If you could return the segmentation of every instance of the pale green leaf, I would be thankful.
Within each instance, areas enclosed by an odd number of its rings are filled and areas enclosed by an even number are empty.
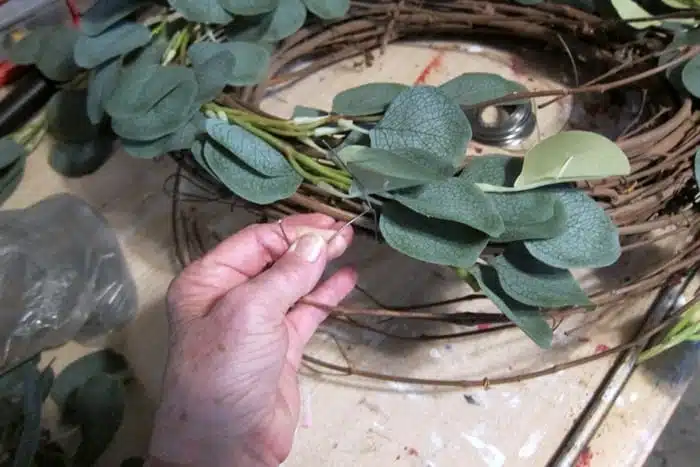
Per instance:
[[[480,231],[492,237],[497,237],[504,233],[504,223],[496,208],[489,199],[474,183],[458,177],[454,177],[447,180],[427,184],[417,188],[399,191],[393,194],[395,200],[418,213],[431,218],[441,219],[461,223]]]
[[[80,70],[73,57],[73,50],[78,37],[77,30],[64,26],[56,26],[50,28],[43,37],[40,54],[36,62],[36,66],[41,72],[45,76],[52,80],[62,82],[68,81],[72,79],[78,74]]]
[[[413,258],[429,263],[468,268],[473,266],[488,243],[488,236],[463,224],[443,220],[433,219],[423,216],[395,202],[387,202],[383,205],[379,225],[381,234],[389,246],[402,253]]]
[[[265,41],[276,42],[281,40],[290,36],[300,29],[304,25],[307,15],[307,10],[301,0],[281,0],[275,10],[266,14],[261,23],[261,39]]]
[[[10,166],[18,160],[26,156],[27,152],[25,148],[9,137],[0,138],[0,173],[1,175],[3,170]]]
[[[298,105],[293,110],[292,118],[303,117],[313,118],[322,117],[329,115],[329,113],[325,111],[319,109]]]
[[[86,104],[88,117],[93,124],[97,125],[102,121],[104,114],[104,103],[108,100],[118,83],[121,71],[121,58],[116,58],[103,64],[92,70],[87,91],[87,100]]]
[[[582,131],[566,131],[554,135],[542,141],[527,152],[525,156],[522,172],[514,182],[514,187],[518,189],[529,189],[541,186],[579,180],[592,180],[615,176],[622,176],[630,174],[630,164],[624,152],[613,142],[601,135],[595,133]]]
[[[697,185],[700,186],[700,147],[698,147],[694,156],[694,174],[695,180]],[[1,140],[0,141],[0,158],[2,157]],[[0,167],[2,167],[1,163]]]
[[[219,0],[219,2],[223,8],[234,14],[248,16],[257,15],[269,12],[275,9],[281,1],[287,1],[285,0]]]
[[[149,43],[151,39],[151,33],[149,29],[141,24],[130,22],[122,22],[114,25],[99,35],[95,36],[80,35],[75,43],[74,54],[74,60],[81,67],[91,69],[96,67],[113,58],[122,56]]]
[[[540,347],[545,348],[550,348],[552,342],[553,334],[552,330],[543,316],[538,309],[516,301],[506,294],[501,285],[497,274],[494,268],[490,266],[478,265],[470,270],[477,281],[482,291],[488,298],[492,300],[499,310],[515,324]]]
[[[42,26],[34,28],[22,37],[19,41],[10,43],[8,47],[8,57],[13,64],[20,65],[34,65],[38,60],[42,53],[42,44],[44,41],[44,37],[52,31],[52,27]]]
[[[643,29],[655,26],[661,26],[661,22],[653,19],[652,15],[633,0],[611,0],[612,5],[622,19],[650,18],[650,21],[636,21],[627,23],[631,26],[637,29]]]
[[[440,90],[458,103],[463,106],[471,106],[510,94],[523,91],[523,86],[518,83],[504,79],[503,77],[497,74],[487,73],[465,73],[439,86]]]
[[[700,56],[696,55],[682,67],[682,82],[686,90],[695,97],[700,97]]]
[[[85,34],[92,35],[98,35],[114,24],[136,12],[150,3],[145,0],[97,0],[81,17],[80,25],[81,29]]]
[[[212,170],[207,163],[204,155],[205,143],[201,140],[195,140],[191,147],[191,151],[194,159],[202,169],[206,171],[215,181],[220,181],[218,177]]]
[[[64,142],[73,143],[82,143],[93,140],[97,136],[98,128],[90,120],[87,114],[87,91],[84,89],[78,90],[64,89],[55,94],[48,103],[46,108],[47,130],[56,139]]]
[[[230,76],[235,68],[236,62],[235,56],[228,50],[222,50],[210,58],[202,63],[194,64],[193,68],[198,85],[197,102],[205,103],[213,100],[220,95],[226,86]]]
[[[171,6],[182,14],[184,18],[191,22],[202,23],[227,24],[232,21],[232,15],[221,6],[218,0],[168,0]]]
[[[57,172],[66,177],[80,177],[91,174],[97,170],[109,159],[112,154],[113,148],[113,141],[110,137],[104,136],[98,136],[97,138],[83,143],[72,143],[57,141],[54,144],[49,155],[49,165]]]
[[[537,259],[551,266],[565,269],[574,268],[597,268],[609,266],[616,262],[621,253],[620,243],[617,228],[602,208],[590,197],[582,191],[564,188],[557,190],[557,197],[564,206],[566,213],[566,227],[563,233],[551,239],[526,241],[525,244],[529,252]]]
[[[339,19],[344,17],[348,12],[350,5],[350,0],[304,0],[304,3],[311,12],[320,18],[326,20]]]
[[[205,122],[206,131],[213,140],[231,152],[253,170],[267,177],[287,177],[295,173],[283,154],[259,137],[240,127],[217,119],[210,119]]]
[[[40,384],[41,374],[35,366],[25,364],[20,368],[23,375],[23,421],[21,434],[14,457],[13,467],[32,467],[34,458],[40,445],[41,433],[42,395]]]
[[[385,111],[393,100],[403,91],[409,88],[408,86],[396,83],[379,83],[370,83],[346,90],[335,96],[332,106],[332,111],[338,114],[348,116],[359,116],[377,114]]]
[[[189,58],[195,66],[203,64],[222,51],[232,53],[235,58],[235,65],[232,70],[226,72],[227,77],[226,84],[233,86],[245,86],[257,84],[266,78],[270,61],[270,53],[263,45],[249,42],[237,41],[218,44],[214,43],[199,43],[192,45],[188,51]]]
[[[208,141],[204,144],[203,155],[204,160],[213,174],[230,190],[235,194],[248,201],[262,205],[270,204],[289,197],[296,192],[302,181],[302,177],[293,171],[287,175],[278,177],[267,177],[251,168],[225,148],[217,143]]]
[[[591,301],[570,272],[566,269],[554,268],[539,261],[529,254],[522,244],[513,244],[506,249],[504,254],[488,262],[496,270],[500,284],[508,296],[521,303],[531,306],[549,308],[558,308],[570,306],[592,306]]]
[[[689,0],[662,0],[663,3],[672,8],[679,9],[689,9],[693,7],[692,2]]]
[[[436,163],[447,164],[458,167],[465,157],[467,145],[472,135],[469,123],[464,113],[458,105],[436,88],[425,86],[405,89],[392,102],[382,118],[370,132],[372,147],[389,150],[411,148],[430,152],[436,156]]]

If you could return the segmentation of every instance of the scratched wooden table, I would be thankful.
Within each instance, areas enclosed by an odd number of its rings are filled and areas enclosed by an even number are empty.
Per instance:
[[[485,390],[445,390],[330,376],[305,370],[301,382],[303,409],[293,451],[285,466],[400,466],[411,467],[478,466],[545,466],[609,370],[614,358],[607,359],[531,381]],[[166,330],[164,293],[175,272],[170,231],[170,199],[163,187],[175,166],[168,160],[142,161],[118,153],[98,174],[71,181],[52,173],[46,162],[48,141],[30,158],[23,183],[3,208],[22,208],[56,192],[73,192],[99,209],[117,231],[138,286],[140,305],[136,318],[126,329],[94,344],[112,346],[127,354],[140,383],[130,388],[126,421],[101,465],[113,466],[126,456],[142,454],[146,447],[165,356]],[[589,316],[567,322],[556,331],[554,350],[542,351],[516,330],[465,340],[418,342],[396,341],[377,334],[329,323],[313,340],[308,354],[333,362],[345,362],[338,345],[355,367],[410,376],[476,380],[537,369],[616,345],[631,336],[653,297],[649,296],[626,303],[623,309],[608,313],[599,326],[584,326],[569,335],[564,334]],[[371,81],[438,84],[463,72],[489,70],[513,79],[523,79],[523,73],[533,73],[509,56],[481,46],[439,43],[395,45],[369,67],[359,59],[346,61],[268,97],[264,109],[289,115],[295,103],[328,109],[333,96],[343,89]],[[641,466],[685,388],[689,374],[695,366],[695,354],[687,353],[636,372],[593,442],[579,460],[580,466]],[[353,264],[360,270],[360,285],[389,304],[407,304],[462,295],[465,287],[442,269],[407,259],[368,239],[359,239],[342,263]],[[247,213],[224,206],[194,206],[190,207],[210,231],[225,235],[253,220]],[[539,130],[522,148],[561,129],[574,110],[567,100],[538,114]],[[618,266],[593,275],[583,271],[580,276],[587,285],[618,280],[627,268],[644,268],[646,255],[623,258]],[[420,334],[444,329],[395,321],[381,325],[387,331]],[[59,368],[89,349],[71,343],[55,352]],[[524,81],[532,90],[557,85],[542,76]],[[477,302],[454,309],[488,311],[490,304]],[[364,295],[352,296],[348,302],[366,302]],[[473,144],[469,151],[478,154],[485,149]]]

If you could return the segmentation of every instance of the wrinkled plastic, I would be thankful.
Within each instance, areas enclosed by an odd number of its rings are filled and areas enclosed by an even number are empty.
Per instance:
[[[29,357],[40,351],[59,346],[71,340],[85,341],[107,333],[127,323],[137,311],[137,292],[115,233],[101,216],[81,199],[67,194],[61,194],[46,199],[26,209],[0,211],[0,369]]]

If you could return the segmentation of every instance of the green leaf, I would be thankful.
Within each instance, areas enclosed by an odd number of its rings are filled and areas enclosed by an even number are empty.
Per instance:
[[[102,373],[90,377],[86,382],[76,389],[69,399],[66,409],[70,414],[70,419],[75,421],[80,427],[81,435],[81,441],[73,458],[75,467],[83,467],[94,466],[100,457],[110,445],[122,422],[125,408],[125,392],[123,382],[106,374]]]
[[[18,160],[28,155],[27,151],[25,148],[9,137],[0,138],[0,171],[10,166]]]
[[[550,348],[552,342],[553,334],[552,330],[543,316],[538,309],[521,303],[513,299],[504,292],[495,269],[490,266],[478,265],[470,271],[477,281],[482,291],[488,298],[492,300],[501,312],[505,315],[538,345],[542,348]]]
[[[55,379],[55,374],[51,366],[47,366],[41,371],[38,384],[41,395],[42,404],[48,398]]]
[[[93,124],[97,125],[102,121],[104,114],[104,104],[117,86],[121,71],[121,58],[116,58],[103,64],[92,70],[87,92],[87,96],[86,109],[88,117]]]
[[[58,141],[52,146],[49,158],[49,165],[57,172],[66,177],[80,177],[91,174],[103,166],[113,153],[113,140],[111,136],[105,135],[99,135],[95,139],[82,143],[73,143]]]
[[[558,200],[564,205],[566,213],[566,227],[563,233],[551,239],[526,241],[525,245],[532,256],[550,266],[567,269],[572,268],[597,268],[609,266],[616,262],[621,253],[619,237],[617,229],[605,212],[597,203],[584,192],[573,189],[561,189],[557,191]]]
[[[307,10],[301,0],[282,0],[274,11],[267,13],[262,21],[261,27],[261,39],[265,41],[276,42],[286,38],[298,31],[305,23],[307,15]]]
[[[404,90],[392,102],[382,118],[370,132],[372,147],[390,150],[407,148],[418,149],[430,152],[435,155],[437,163],[451,164],[455,168],[463,161],[468,143],[471,137],[471,128],[467,119],[460,107],[440,91],[432,87],[422,86]]]
[[[383,206],[379,224],[380,230],[387,244],[396,250],[410,257],[429,263],[468,268],[474,264],[488,243],[488,237],[483,233],[462,224],[448,221],[429,218],[419,214],[394,202],[386,202]]]
[[[22,431],[21,435],[13,463],[13,467],[31,467],[33,464],[33,460],[39,447],[41,435],[42,391],[40,384],[41,375],[36,367],[32,365],[23,365],[22,370],[24,380],[23,383],[23,418]]]
[[[346,90],[335,96],[332,106],[332,112],[346,116],[358,116],[378,114],[384,112],[395,98],[403,91],[409,88],[407,85],[395,83],[370,83]]]
[[[151,159],[162,155],[172,151],[190,149],[194,143],[198,135],[204,133],[204,116],[200,113],[196,113],[190,121],[184,126],[173,133],[152,141],[141,141],[121,140],[125,151],[135,157],[147,159]]]
[[[249,16],[261,14],[269,12],[275,9],[281,1],[287,1],[285,0],[218,0],[222,7],[233,14]]]
[[[700,56],[696,55],[682,67],[682,82],[686,90],[695,97],[700,97]]]
[[[491,240],[497,242],[508,242],[522,240],[551,238],[563,233],[566,225],[566,212],[562,203],[558,201],[555,193],[547,189],[536,189],[522,192],[486,193],[487,197],[493,204],[503,220],[504,226],[504,232],[497,238]],[[499,155],[482,155],[470,159],[459,177],[473,183],[480,184],[484,183],[496,186],[510,186],[522,169],[522,158]]]
[[[630,174],[630,164],[624,152],[613,142],[603,136],[595,133],[582,131],[566,131],[554,135],[542,141],[527,152],[524,158],[524,165],[521,173],[514,183],[514,191],[529,189],[541,186],[581,180],[589,180],[600,179],[613,176],[622,176]]]
[[[465,73],[439,86],[440,90],[456,102],[463,106],[471,106],[510,94],[520,92],[524,90],[523,86],[519,83],[507,80],[499,75],[490,73]]]
[[[220,181],[218,177],[212,170],[207,163],[205,159],[204,154],[205,145],[203,141],[199,140],[195,140],[191,148],[192,155],[195,160],[203,170],[204,170],[215,180]]]
[[[68,81],[72,79],[78,74],[80,70],[73,57],[73,50],[78,37],[77,30],[63,26],[55,26],[48,29],[42,39],[40,54],[36,62],[36,67],[40,70],[43,75],[52,80],[62,82]]]
[[[694,156],[694,174],[695,180],[697,185],[700,186],[700,147],[698,147]],[[2,140],[0,140],[0,157],[2,157],[3,150],[2,149]],[[0,164],[0,167],[2,167],[2,164]]]
[[[207,103],[213,100],[220,95],[226,86],[236,64],[235,56],[228,50],[222,50],[204,62],[193,65],[193,68],[198,86],[197,102]]]
[[[488,262],[496,271],[501,286],[508,296],[521,303],[535,307],[556,308],[571,306],[592,306],[591,302],[569,270],[555,268],[540,262],[529,254],[522,244],[513,244],[506,249],[504,254]]]
[[[467,225],[492,237],[497,237],[504,232],[504,223],[496,208],[485,194],[473,183],[467,180],[455,177],[444,181],[427,184],[415,189],[405,190],[394,193],[394,199],[405,206],[427,217],[447,220]]]
[[[179,66],[165,67],[158,64],[137,66],[133,65],[124,69],[119,79],[118,84],[105,103],[105,110],[113,118],[118,119],[135,117],[143,114],[176,89],[184,82],[194,78],[192,70]]]
[[[98,0],[81,16],[80,26],[82,31],[86,34],[95,36],[100,34],[114,24],[134,13],[149,3],[144,0]]]
[[[235,58],[235,65],[232,70],[226,70],[227,77],[226,84],[233,86],[247,86],[257,84],[267,77],[270,60],[270,53],[264,46],[254,43],[239,41],[220,43],[198,43],[191,46],[188,51],[188,55],[194,66],[204,65],[209,60],[222,51],[232,54]]]
[[[82,143],[93,140],[97,136],[98,128],[89,119],[87,113],[87,91],[84,89],[78,90],[64,89],[55,94],[48,103],[46,108],[47,128],[48,133],[58,140],[69,143]]]
[[[320,18],[325,20],[340,19],[344,17],[349,10],[350,4],[349,0],[304,0],[304,3],[311,12]]]
[[[356,182],[356,188],[360,193],[367,194],[381,193],[398,189],[420,185],[429,182],[448,179],[454,170],[451,166],[441,167],[435,163],[433,155],[424,151],[413,149],[399,149],[391,151],[361,146],[349,145],[344,147],[336,154],[347,167]],[[352,189],[350,195],[354,194]]]
[[[78,37],[74,50],[74,60],[80,66],[87,69],[92,69],[113,58],[122,56],[149,43],[151,39],[151,33],[149,29],[141,24],[130,22],[122,22],[116,24],[97,36],[82,35]]]
[[[286,177],[292,175],[294,171],[282,153],[257,136],[242,128],[217,119],[208,119],[205,124],[206,130],[210,137],[216,142],[227,149],[253,170],[267,177]]]
[[[82,386],[92,377],[104,373],[112,375],[126,372],[128,369],[128,364],[125,358],[121,355],[110,349],[103,349],[82,357],[72,362],[62,371],[57,376],[51,391],[51,397],[60,408],[64,408],[68,398],[75,390]]]
[[[298,105],[293,110],[292,118],[302,117],[311,118],[323,117],[329,115],[329,113],[325,111],[319,109]]]
[[[227,24],[232,21],[232,15],[228,12],[219,4],[218,0],[168,0],[171,6],[182,14],[184,18],[191,22],[200,23]]]
[[[622,19],[650,18],[650,21],[640,21],[627,23],[631,26],[637,29],[645,29],[654,26],[661,26],[661,22],[657,20],[652,20],[653,16],[638,4],[632,0],[611,0],[612,5]]]
[[[268,177],[251,168],[225,148],[217,143],[207,141],[203,149],[203,158],[213,174],[231,191],[242,198],[254,203],[262,205],[269,204],[287,198],[296,192],[302,181],[302,177],[292,170],[288,175],[273,177]]]
[[[23,36],[19,41],[10,43],[8,47],[8,56],[11,62],[17,65],[34,65],[38,60],[42,53],[42,44],[46,35],[48,35],[53,28],[45,26],[40,26],[33,29]]]
[[[2,205],[15,191],[22,179],[26,161],[26,157],[24,156],[15,162],[1,171],[0,174],[0,205]]]

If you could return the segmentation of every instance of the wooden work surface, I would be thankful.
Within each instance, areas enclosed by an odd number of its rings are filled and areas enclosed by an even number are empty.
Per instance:
[[[305,369],[301,379],[302,415],[293,452],[285,466],[403,466],[407,467],[482,466],[545,466],[598,387],[614,360],[609,358],[531,381],[487,389],[444,390],[318,374]],[[118,465],[117,459],[144,453],[165,358],[166,330],[164,294],[177,269],[173,257],[170,218],[171,202],[163,184],[175,170],[171,160],[145,161],[118,154],[95,175],[75,180],[64,179],[53,172],[46,163],[49,141],[29,158],[25,179],[3,209],[23,208],[55,193],[69,192],[81,197],[101,211],[118,233],[139,290],[140,307],[134,321],[123,331],[107,338],[106,343],[127,354],[140,383],[130,388],[128,415],[114,445],[104,459],[104,465]],[[627,302],[623,308],[609,312],[598,326],[584,326],[567,336],[564,332],[578,326],[582,319],[568,321],[556,331],[554,350],[542,351],[515,329],[476,338],[426,342],[397,341],[372,332],[329,323],[309,346],[309,355],[343,364],[342,352],[358,368],[410,376],[474,380],[542,368],[618,344],[634,333],[653,296]],[[371,67],[359,60],[339,64],[270,97],[265,104],[266,110],[288,115],[295,103],[328,108],[336,92],[369,81],[387,80],[413,83],[420,77],[426,84],[437,84],[466,71],[493,71],[515,80],[520,71],[512,58],[477,46],[427,45],[390,46],[390,54],[376,56]],[[696,360],[687,356],[676,365],[657,361],[656,368],[637,370],[579,466],[641,466],[681,395]],[[378,298],[391,304],[408,304],[464,295],[464,285],[452,278],[448,271],[409,260],[368,239],[359,239],[342,263],[354,263],[360,272],[360,284]],[[207,229],[226,235],[253,219],[240,208],[191,205]],[[647,252],[621,260],[620,266],[593,275],[582,273],[585,283],[620,281],[626,267],[640,268],[651,255]],[[539,137],[558,131],[571,113],[571,102],[564,101],[539,116]],[[380,324],[385,331],[418,334],[443,330],[432,326],[395,321]],[[74,343],[56,351],[58,368],[87,350]],[[481,311],[492,309],[486,301],[459,305],[455,309]],[[549,85],[541,78],[525,83],[532,87]],[[367,301],[359,294],[348,302]]]

